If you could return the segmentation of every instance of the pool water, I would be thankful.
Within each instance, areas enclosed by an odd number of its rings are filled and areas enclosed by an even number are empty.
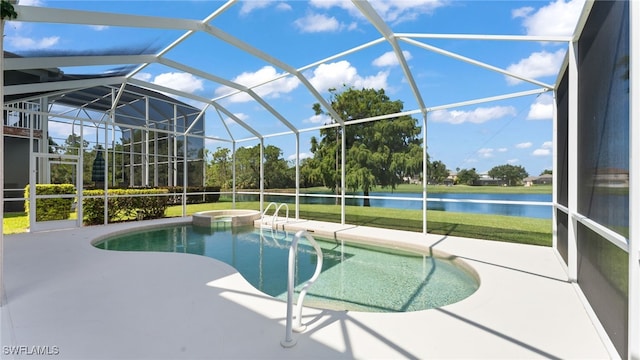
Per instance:
[[[309,288],[304,305],[332,309],[378,312],[400,312],[421,310],[440,307],[463,300],[477,290],[479,284],[475,277],[452,261],[422,254],[378,248],[348,245],[340,241],[315,238],[323,252],[323,270],[316,282]],[[203,255],[222,261],[232,266],[257,289],[271,296],[286,300],[288,252],[293,235],[282,231],[263,230],[252,227],[199,228],[188,225],[173,226],[122,234],[101,241],[94,246],[105,250],[176,252]],[[304,238],[299,242],[296,269],[296,293],[314,273],[317,259],[312,246]]]

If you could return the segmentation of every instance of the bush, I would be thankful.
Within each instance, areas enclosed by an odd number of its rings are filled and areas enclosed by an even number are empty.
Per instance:
[[[107,209],[108,223],[127,220],[134,218],[147,219],[163,218],[168,205],[169,197],[165,195],[169,192],[165,189],[109,189],[108,194]],[[104,190],[87,190],[83,192],[84,197],[83,204],[84,223],[88,225],[102,224],[104,216]],[[87,198],[90,196],[98,196],[95,198]]]
[[[218,192],[215,194],[195,194],[187,195],[187,204],[212,203],[218,202],[220,197],[220,186],[187,186],[187,192],[190,193]],[[166,187],[167,191],[172,194],[169,201],[169,205],[182,205],[181,199],[182,197],[183,187],[179,186],[175,186],[173,187]]]
[[[73,196],[68,198],[52,198],[36,199],[36,221],[65,220],[69,218],[72,210],[72,207],[74,200]],[[36,184],[36,195],[51,195],[76,194],[76,189],[74,185],[70,184]],[[25,188],[24,195],[25,199],[29,199],[30,188],[28,184]],[[30,204],[29,200],[25,200],[25,212],[30,216],[29,212]]]

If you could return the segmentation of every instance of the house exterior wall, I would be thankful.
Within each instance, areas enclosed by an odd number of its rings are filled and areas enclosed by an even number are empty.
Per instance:
[[[11,201],[10,198],[19,198],[23,197],[23,192],[25,187],[29,181],[29,140],[25,138],[21,138],[9,136],[5,136],[3,153],[5,166],[4,177],[5,200],[4,209],[5,212],[20,212],[24,211],[24,201]]]

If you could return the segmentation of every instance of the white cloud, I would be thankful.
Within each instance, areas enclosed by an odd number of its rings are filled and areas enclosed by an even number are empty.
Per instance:
[[[149,82],[152,78],[153,77],[152,74],[144,72],[139,72],[132,77],[139,80],[140,80]]]
[[[324,114],[320,114],[318,115],[314,115],[302,121],[305,123],[319,124],[323,125],[326,124],[331,123],[332,120],[331,117]]]
[[[551,141],[547,141],[542,144],[541,147],[533,151],[532,155],[535,156],[547,156],[551,155],[553,144]]]
[[[249,1],[243,1],[240,10],[240,15],[246,15],[255,10],[265,8],[267,7],[275,1],[272,0],[253,0]]]
[[[383,0],[371,2],[371,5],[384,20],[390,22],[397,23],[414,20],[424,14],[430,14],[436,9],[445,5],[448,2],[441,0]],[[354,6],[351,1],[345,0],[311,0],[311,5],[318,8],[329,9],[333,7],[338,7],[347,11],[352,16],[360,18],[362,17],[361,13]]]
[[[387,88],[387,80],[389,73],[386,71],[381,71],[374,75],[364,77],[359,75],[356,68],[351,65],[348,61],[338,61],[340,62],[319,65],[316,69],[306,75],[312,85],[320,91],[325,91],[331,88],[340,88],[344,85],[356,88],[372,88],[376,89]],[[270,66],[266,66],[255,72],[246,72],[239,75],[230,81],[249,87],[257,84],[266,83],[253,89],[258,95],[264,98],[275,98],[291,92],[297,88],[300,84],[299,80],[295,77],[291,76],[285,77],[275,81],[267,82],[284,74],[278,73],[274,67]],[[244,93],[239,93],[228,98],[232,102],[246,102],[251,100],[251,97]],[[223,96],[236,90],[222,86],[215,90],[216,96]]]
[[[584,0],[571,0],[567,1],[561,0],[556,0],[541,8],[534,12],[534,9],[527,7],[516,9],[512,11],[512,16],[518,18],[522,18],[527,35],[552,35],[567,36],[572,35],[583,7],[584,5]]]
[[[101,25],[90,25],[90,29],[91,28],[96,31],[103,31],[109,28],[109,26]]]
[[[549,149],[537,149],[533,151],[532,155],[535,156],[547,156],[551,155],[551,150]]]
[[[530,142],[523,142],[525,143],[520,143],[515,146],[516,148],[521,149],[529,148],[534,145]]]
[[[275,4],[275,8],[280,11],[289,11],[293,8],[285,2],[281,1],[269,0],[250,0],[248,1],[241,1],[242,5],[239,12],[240,16],[245,16],[254,11],[255,10],[263,9],[268,7],[273,4]]]
[[[511,165],[519,163],[519,159],[515,158],[516,159],[511,159],[507,160],[507,164],[511,164]]]
[[[526,120],[542,120],[553,119],[553,113],[554,109],[553,98],[550,94],[542,94],[537,97],[535,102],[531,106]]]
[[[311,153],[301,152],[299,156],[300,156],[300,160],[302,160],[306,158],[312,158],[313,156],[313,154]],[[292,154],[287,157],[287,160],[292,161],[296,160],[296,155],[294,154]]]
[[[277,10],[284,11],[288,11],[292,10],[292,7],[288,4],[285,2],[280,1],[280,2],[277,3],[276,8]]]
[[[497,151],[500,152],[506,152],[509,150],[506,148],[498,148]]]
[[[338,62],[319,65],[313,72],[309,79],[312,85],[321,92],[333,88],[340,88],[344,85],[356,88],[371,88],[376,89],[387,88],[387,80],[389,73],[386,71],[379,72],[375,75],[364,77],[359,75],[356,68],[351,65],[348,61],[343,60]]]
[[[244,122],[246,122],[247,119],[249,119],[249,115],[244,113],[233,113],[234,116],[238,119]],[[237,124],[234,118],[229,117],[225,117],[223,120],[226,124],[231,125]]]
[[[19,3],[19,5],[24,6],[44,6],[44,1],[38,0],[20,0]]]
[[[482,158],[489,158],[493,157],[494,151],[494,149],[490,148],[482,148],[477,151],[478,155]]]
[[[506,116],[515,116],[516,112],[515,108],[511,106],[495,106],[493,107],[480,107],[470,111],[466,111],[454,110],[450,111],[446,110],[442,110],[431,113],[428,119],[435,122],[442,122],[454,124],[460,124],[468,122],[479,124],[489,121],[502,118]]]
[[[272,98],[276,98],[283,94],[289,93],[298,87],[300,83],[296,77],[291,76],[285,77],[275,81],[267,82],[284,74],[278,73],[274,67],[270,66],[265,66],[255,72],[245,72],[235,77],[230,81],[243,85],[247,87],[251,87],[257,84],[266,83],[266,84],[253,88],[255,93],[264,98],[268,97]],[[253,100],[250,96],[244,93],[240,93],[229,97],[229,101],[234,102],[247,102]],[[225,86],[221,86],[214,91],[217,96],[223,96],[236,90]]]
[[[325,15],[321,14],[309,14],[306,16],[298,19],[294,21],[294,25],[300,29],[304,33],[332,32],[340,30],[344,26],[334,17],[329,17]]]
[[[533,7],[524,7],[520,8],[512,10],[512,17],[515,18],[525,17],[529,16],[529,14],[535,10]]]
[[[379,57],[373,60],[372,65],[379,67],[384,67],[395,66],[400,65],[394,51],[390,51],[385,53]],[[413,57],[409,51],[402,51],[403,54],[406,60],[409,60]]]
[[[7,36],[6,39],[11,46],[17,49],[25,49],[29,50],[40,49],[44,49],[49,48],[55,45],[59,42],[60,38],[59,36],[53,36],[36,39],[27,37],[19,36]]]
[[[170,72],[168,73],[164,73],[156,76],[152,82],[155,84],[163,86],[184,92],[193,93],[200,90],[203,90],[203,80],[197,78],[191,74],[187,73],[179,72]]]
[[[533,79],[548,76],[557,75],[565,55],[565,49],[560,49],[555,52],[550,52],[544,51],[532,53],[529,57],[521,60],[517,64],[512,64],[507,67],[507,71],[525,77]],[[513,85],[520,83],[521,80],[510,77],[506,77],[508,84]]]

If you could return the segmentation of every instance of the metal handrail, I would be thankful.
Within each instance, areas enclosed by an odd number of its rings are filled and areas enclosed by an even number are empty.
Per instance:
[[[263,224],[264,225],[265,225],[264,218],[267,213],[268,210],[273,206],[276,208],[273,215],[271,219],[271,227],[272,229],[276,228],[278,216],[280,209],[284,206],[286,210],[285,218],[285,222],[288,222],[289,214],[289,208],[287,204],[282,202],[279,206],[276,202],[272,202],[267,205],[267,206],[262,213],[261,220],[260,219],[261,228]]]
[[[260,221],[261,227],[264,223],[264,218],[268,210],[273,206],[277,209],[277,204],[274,202],[270,202],[272,203],[269,203],[262,213]]]
[[[289,216],[289,209],[287,204],[285,203],[281,203],[276,209],[276,210],[272,218],[272,228],[274,228],[278,225],[276,223],[280,209],[284,206],[286,210],[285,223],[288,222]]]
[[[292,336],[292,331],[301,332],[305,330],[306,326],[301,324],[302,308],[304,298],[309,288],[319,276],[322,269],[323,259],[323,255],[321,249],[313,237],[304,230],[300,230],[294,236],[289,252],[288,262],[287,295],[287,306],[285,339],[281,341],[281,345],[286,348],[295,346],[296,341]],[[296,322],[295,327],[292,323],[293,319],[293,295],[295,286],[294,281],[295,267],[297,252],[297,248],[299,240],[303,235],[308,240],[314,248],[317,254],[317,262],[316,269],[313,275],[303,286],[296,305]]]

